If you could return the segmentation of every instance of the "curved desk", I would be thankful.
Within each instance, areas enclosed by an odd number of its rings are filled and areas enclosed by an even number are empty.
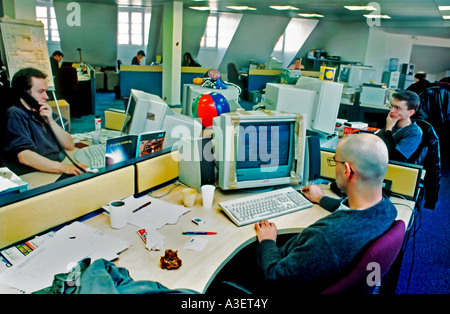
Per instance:
[[[136,227],[129,224],[124,230],[114,230],[109,225],[109,219],[106,215],[102,214],[88,220],[86,224],[126,240],[133,244],[130,248],[119,254],[119,258],[114,261],[117,266],[127,268],[134,280],[144,280],[157,281],[171,289],[182,288],[188,288],[200,292],[204,292],[220,269],[242,248],[256,240],[256,235],[253,224],[241,227],[235,226],[219,208],[218,203],[227,199],[248,195],[240,192],[223,192],[216,189],[213,208],[209,209],[202,208],[201,195],[197,194],[196,202],[189,212],[181,216],[177,224],[165,226],[157,231],[165,237],[165,249],[178,250],[178,255],[182,261],[182,266],[176,270],[164,270],[160,268],[160,257],[164,255],[164,251],[148,251],[136,231]],[[276,223],[279,233],[288,233],[297,232],[329,214],[330,213],[316,204],[311,208],[272,219],[270,220]],[[191,236],[182,235],[182,231],[210,231],[217,232],[217,235],[196,235],[209,240],[204,250],[200,252],[184,249],[185,244],[190,240]],[[164,197],[163,200],[182,205],[182,186],[174,189],[169,195]],[[396,205],[399,213],[397,219],[403,219],[407,226],[412,212],[407,206]],[[198,226],[190,221],[195,217],[200,217],[207,222]],[[166,194],[171,185],[154,193],[154,196]],[[415,204],[411,201],[395,199],[395,203]],[[323,191],[327,194],[332,195],[332,193],[326,186]]]

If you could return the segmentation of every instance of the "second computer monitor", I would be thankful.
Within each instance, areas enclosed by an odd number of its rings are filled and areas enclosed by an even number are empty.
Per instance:
[[[201,124],[193,118],[185,116],[175,112],[158,96],[141,91],[132,89],[122,129],[122,134],[139,134],[147,132],[162,130],[166,131],[166,135],[164,143],[164,148],[172,147],[176,145],[178,141],[181,137],[188,137],[197,138],[201,136],[202,130]]]

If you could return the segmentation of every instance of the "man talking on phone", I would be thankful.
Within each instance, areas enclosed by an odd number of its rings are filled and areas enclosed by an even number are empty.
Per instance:
[[[24,174],[35,171],[39,171],[72,175],[77,175],[83,172],[73,164],[61,162],[66,158],[60,149],[57,140],[61,143],[62,147],[67,150],[74,150],[73,140],[70,134],[62,129],[52,118],[52,109],[46,101],[48,100],[46,74],[34,68],[25,68],[18,71],[13,77],[11,84],[12,91],[14,95],[14,102],[7,110],[3,141],[3,150],[6,166],[18,175]],[[27,98],[25,91],[29,93]]]

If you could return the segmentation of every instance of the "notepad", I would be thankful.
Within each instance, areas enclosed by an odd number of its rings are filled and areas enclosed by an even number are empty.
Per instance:
[[[168,224],[176,224],[180,216],[181,216],[189,211],[189,209],[183,206],[164,201],[160,199],[153,198],[147,195],[135,199],[133,196],[128,197],[122,200],[125,202],[124,208],[128,211],[128,223],[140,228],[144,228],[148,230],[158,230]],[[151,204],[134,213],[133,210],[148,202],[151,201]],[[110,207],[106,206],[102,207],[108,211]]]

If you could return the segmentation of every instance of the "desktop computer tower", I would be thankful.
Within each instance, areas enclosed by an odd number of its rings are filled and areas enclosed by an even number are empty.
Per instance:
[[[410,64],[404,63],[401,65],[400,72],[400,76],[398,84],[398,89],[405,90],[412,84],[414,83],[414,71],[415,67],[414,64]]]
[[[399,81],[400,76],[400,72],[396,72],[384,71],[382,77],[382,83],[385,83],[388,89],[397,89]]]
[[[195,139],[192,138],[188,139],[184,139],[180,140],[181,145],[179,147],[179,180],[183,183],[199,192],[202,185],[209,184],[214,184],[215,180],[215,174],[214,157],[213,155],[211,138],[197,138]]]

